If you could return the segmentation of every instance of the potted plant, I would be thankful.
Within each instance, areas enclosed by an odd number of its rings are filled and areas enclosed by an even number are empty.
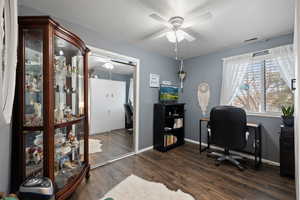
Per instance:
[[[187,73],[186,75],[186,72],[181,70],[181,71],[178,72],[178,74],[180,81],[181,88],[183,88],[183,82],[186,77]]]
[[[282,111],[282,119],[285,126],[289,127],[293,127],[294,125],[294,107],[292,106],[283,106],[281,107]]]

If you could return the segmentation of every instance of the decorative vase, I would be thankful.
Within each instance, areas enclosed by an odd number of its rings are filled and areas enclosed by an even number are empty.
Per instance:
[[[288,127],[293,127],[294,125],[294,116],[282,116],[282,120],[284,125]]]
[[[182,89],[183,87],[183,82],[186,77],[186,72],[182,71],[179,71],[178,74],[180,80],[181,86]]]

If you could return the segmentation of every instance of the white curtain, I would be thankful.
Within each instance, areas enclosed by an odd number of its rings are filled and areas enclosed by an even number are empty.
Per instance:
[[[293,45],[285,45],[287,46],[282,46],[270,49],[270,54],[271,58],[273,58],[278,65],[279,66],[282,77],[290,88],[291,88],[291,79],[294,79],[295,77],[295,58],[293,49]]]
[[[224,58],[223,61],[223,67],[222,82],[221,93],[220,104],[223,105],[230,105],[241,84],[242,84],[243,79],[247,71],[247,68],[251,62],[252,54],[243,54],[245,55],[236,56],[228,58]]]
[[[17,0],[0,0],[0,40],[1,38],[0,45],[0,97],[0,124],[6,124],[10,123],[12,114],[13,103],[15,86],[16,66],[17,60],[17,47],[18,35],[17,12]],[[4,20],[3,17],[3,11],[4,13]]]
[[[133,83],[133,79],[131,77],[130,82],[129,88],[128,101],[129,101],[133,104],[132,105],[134,104],[134,94],[133,96],[134,90],[133,92],[134,87]]]
[[[295,71],[297,82],[296,80],[295,102],[295,162],[296,174],[295,178],[296,182],[296,190],[297,198],[295,199],[300,199],[300,186],[299,182],[300,178],[300,169],[299,171],[300,165],[300,122],[300,108],[299,104],[300,100],[300,23],[300,0],[296,0],[295,13],[295,17],[294,38],[294,45],[295,65]]]

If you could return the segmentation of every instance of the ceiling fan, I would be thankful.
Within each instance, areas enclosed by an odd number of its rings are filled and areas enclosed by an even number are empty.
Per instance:
[[[148,39],[155,39],[160,38],[166,36],[169,42],[174,43],[180,42],[184,40],[185,39],[190,42],[196,40],[196,33],[190,28],[194,25],[193,20],[188,20],[190,21],[186,22],[184,17],[179,16],[175,16],[168,19],[168,20],[161,16],[155,13],[154,13],[149,16],[150,17],[156,21],[166,26],[166,28],[162,30],[148,36]],[[197,23],[202,23],[212,18],[212,14],[209,12],[207,12],[197,17]]]

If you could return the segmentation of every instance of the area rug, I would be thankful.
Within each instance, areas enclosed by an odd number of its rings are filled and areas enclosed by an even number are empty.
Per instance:
[[[179,190],[175,191],[169,190],[164,184],[153,182],[148,181],[134,175],[131,175],[124,180],[116,186],[110,191],[100,200],[161,200],[196,200],[192,196]]]
[[[100,147],[102,147],[101,140],[97,139],[89,139],[89,154],[95,153],[102,152],[102,148]],[[84,150],[84,140],[80,140],[80,154],[83,154]]]

